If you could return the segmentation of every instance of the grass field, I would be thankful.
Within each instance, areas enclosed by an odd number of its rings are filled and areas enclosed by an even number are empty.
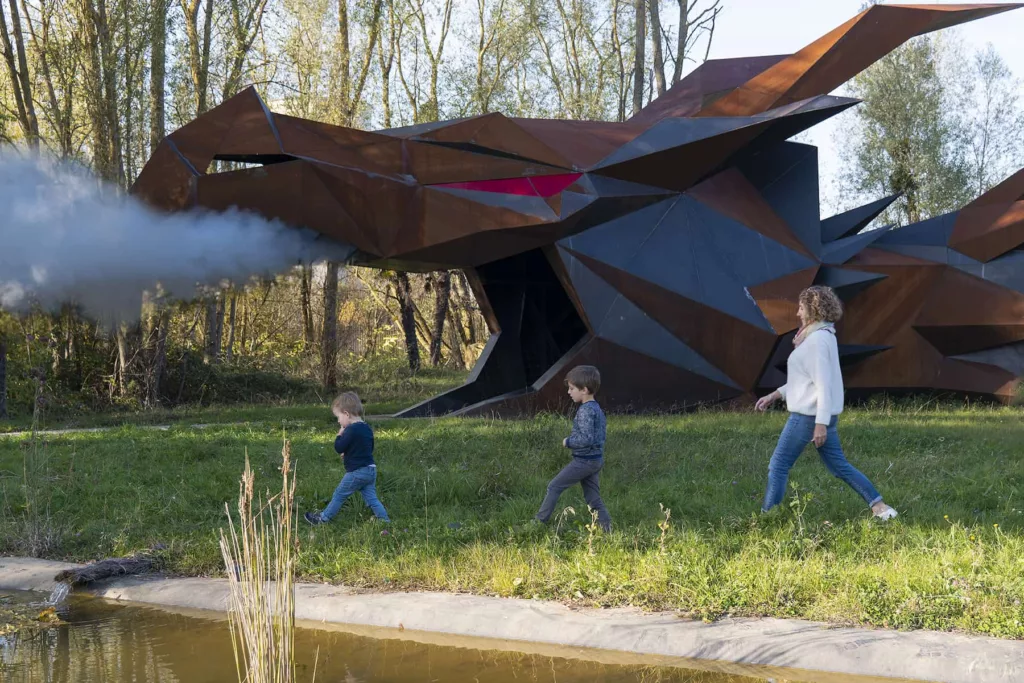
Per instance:
[[[902,514],[894,523],[875,523],[856,494],[828,474],[810,449],[795,466],[786,505],[767,517],[758,514],[769,458],[785,416],[713,412],[663,417],[611,417],[602,489],[616,528],[609,536],[593,529],[579,488],[568,491],[559,504],[564,513],[547,528],[528,525],[549,480],[568,459],[560,443],[570,427],[567,419],[547,415],[526,421],[449,420],[376,422],[380,494],[395,522],[387,529],[375,523],[357,497],[329,526],[300,528],[300,576],[376,589],[416,588],[544,598],[594,605],[633,605],[711,619],[726,615],[769,615],[903,628],[954,629],[1024,639],[1024,412],[1012,409],[948,409],[849,410],[839,428],[850,458]],[[180,424],[163,433],[125,426],[111,431],[36,440],[0,438],[0,551],[82,561],[126,553],[163,542],[172,572],[215,575],[222,570],[216,538],[225,521],[224,503],[234,504],[246,452],[264,488],[278,487],[282,438],[289,438],[297,468],[299,513],[324,506],[344,471],[330,444],[337,429],[326,409],[303,407],[257,411],[258,422],[194,430]],[[664,521],[659,505],[672,510],[667,526]]]

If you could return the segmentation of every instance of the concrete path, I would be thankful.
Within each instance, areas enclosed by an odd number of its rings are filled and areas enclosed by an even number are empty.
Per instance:
[[[414,638],[417,633],[517,641],[491,648],[529,650],[539,644],[566,646],[644,655],[647,663],[662,664],[669,657],[704,661],[701,668],[723,670],[724,662],[804,670],[779,677],[826,683],[873,680],[862,676],[960,683],[1007,683],[1024,681],[1024,642],[925,631],[903,632],[834,627],[805,621],[770,619],[728,619],[710,624],[684,620],[670,613],[645,614],[633,609],[575,610],[558,603],[438,593],[367,593],[330,585],[300,584],[296,587],[296,619],[312,622],[403,630],[388,636]],[[225,611],[229,587],[224,579],[148,577],[114,580],[89,591],[100,597],[169,607]],[[51,591],[54,573],[75,565],[32,559],[0,557],[0,589]]]

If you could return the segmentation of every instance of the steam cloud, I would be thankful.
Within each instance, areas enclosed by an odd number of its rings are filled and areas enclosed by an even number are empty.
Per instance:
[[[226,279],[241,284],[256,275],[280,273],[293,265],[327,259],[346,261],[352,256],[353,248],[317,238],[316,234],[238,211],[165,214],[150,209],[140,201],[105,188],[87,171],[44,157],[26,157],[13,150],[0,148],[0,308],[22,312],[34,302],[51,309],[65,302],[80,304],[86,314],[104,322],[131,321],[139,316],[143,289],[153,291],[158,281],[168,295],[184,300],[195,297],[198,285],[215,285]]]

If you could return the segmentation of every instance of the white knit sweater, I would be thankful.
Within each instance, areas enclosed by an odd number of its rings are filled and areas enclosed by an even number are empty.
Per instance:
[[[839,360],[838,347],[834,331],[828,327],[813,332],[793,351],[788,360],[787,383],[778,389],[790,412],[815,417],[816,424],[828,425],[832,417],[842,413],[844,406],[844,389]]]

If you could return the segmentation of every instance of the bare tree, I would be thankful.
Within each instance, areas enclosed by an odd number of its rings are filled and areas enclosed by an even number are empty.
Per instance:
[[[395,293],[400,305],[400,317],[406,344],[409,367],[413,372],[417,372],[421,367],[415,317],[415,304],[413,299],[411,285],[408,274],[402,272],[394,273]]]
[[[646,66],[645,50],[646,44],[646,13],[645,0],[635,0],[635,33],[634,48],[635,52],[634,63],[633,108],[633,116],[637,115],[643,107],[644,78]]]
[[[418,82],[415,88],[411,87],[404,72],[401,48],[397,52],[399,72],[417,123],[437,121],[440,115],[438,91],[439,77],[445,49],[452,22],[454,0],[443,0],[440,11],[438,34],[436,45],[432,45],[431,39],[430,24],[423,0],[406,0],[410,13],[408,18],[418,26],[420,32],[416,38],[416,55],[421,45],[427,60],[427,73],[428,81],[426,101],[421,102],[418,93]]]
[[[704,53],[701,61],[705,61],[708,57],[713,39],[717,18],[722,9],[722,0],[711,0],[707,6],[701,7],[701,0],[677,0],[679,9],[676,45],[674,50],[669,49],[669,60],[674,64],[671,85],[679,83],[686,60],[697,62],[690,54],[700,44],[701,40],[706,40]],[[661,50],[658,46],[664,38],[667,45],[671,45],[670,37],[660,29],[654,36],[656,50]],[[659,95],[664,91],[659,90]]]
[[[145,82],[149,64],[147,58],[152,44],[150,13],[150,6],[148,2],[120,0],[120,21],[114,33],[120,36],[120,44],[115,44],[113,58],[115,62],[111,68],[114,81],[114,91],[120,94],[120,110],[118,114],[123,132],[120,143],[123,171],[121,180],[127,185],[133,182],[149,154],[151,129],[147,124],[145,112],[148,89]]]
[[[118,64],[113,43],[113,36],[106,0],[78,0],[79,19],[83,27],[83,40],[85,51],[84,67],[86,103],[92,130],[92,149],[94,170],[102,179],[121,186],[125,184],[125,175],[117,83],[118,79]]]
[[[311,347],[314,341],[314,330],[312,312],[312,267],[304,264],[300,268],[300,298],[302,310],[303,330],[303,340],[307,348]]]
[[[650,15],[650,27],[653,51],[653,75],[658,97],[666,92],[665,66],[662,42],[662,34],[663,30],[660,15],[660,0],[648,0]]]
[[[600,120],[615,117],[608,107],[615,62],[620,58],[613,54],[619,26],[606,29],[609,18],[597,12],[597,4],[585,0],[528,0],[529,19],[540,53],[539,69],[549,78],[558,102],[557,117]]]
[[[209,293],[204,297],[205,315],[204,361],[210,364],[215,364],[219,362],[222,349],[223,319],[224,310],[223,303],[223,291],[218,289]]]
[[[627,105],[629,88],[628,76],[629,70],[623,50],[623,45],[620,30],[622,0],[612,0],[611,27],[610,39],[615,57],[617,71],[616,84],[616,121],[622,122],[626,120]]]
[[[230,307],[227,321],[228,329],[228,338],[225,351],[225,358],[229,363],[233,360],[235,340],[237,305],[238,293],[233,290],[230,293]]]
[[[228,49],[228,69],[223,88],[223,97],[227,99],[237,93],[242,87],[246,64],[256,40],[263,27],[263,19],[267,6],[267,0],[230,0],[230,37]],[[340,0],[340,4],[345,5],[344,0]]]
[[[387,0],[387,19],[388,33],[386,40],[382,40],[382,45],[378,53],[381,78],[381,100],[383,116],[383,124],[386,129],[392,127],[391,88],[391,76],[395,60],[397,47],[400,42],[402,26],[396,14],[395,7],[396,0]]]
[[[517,110],[513,85],[516,70],[520,69],[528,59],[533,45],[532,32],[523,3],[516,0],[476,0],[476,12],[474,31],[465,36],[466,43],[473,42],[472,65],[463,70],[452,70],[455,75],[464,71],[465,75],[456,81],[457,93],[455,111],[461,116],[499,111],[507,113]]]
[[[965,110],[974,111],[969,128],[973,134],[968,154],[973,177],[975,194],[979,195],[990,189],[1018,167],[1024,157],[1024,115],[1019,104],[1020,81],[1016,79],[994,47],[990,44],[976,54],[971,69],[965,73],[974,92],[974,107],[968,106]]]
[[[148,313],[148,330],[145,335],[145,347],[149,356],[147,385],[146,389],[145,402],[148,407],[155,407],[159,402],[164,375],[166,370],[168,333],[171,320],[171,312],[167,302],[162,299],[161,292],[157,292],[156,296],[146,296],[144,300],[144,308]]]
[[[206,0],[203,10],[203,21],[202,32],[200,32],[199,15],[203,0],[180,0],[185,20],[185,31],[188,54],[188,65],[194,102],[194,111],[196,116],[203,114],[209,109],[210,54],[212,38],[213,0]]]
[[[435,275],[434,284],[435,303],[434,320],[430,348],[430,361],[432,366],[438,366],[441,361],[441,352],[445,322],[448,316],[449,305],[451,296],[451,271],[441,271]]]
[[[32,76],[29,71],[21,20],[16,0],[9,0],[11,16],[10,28],[4,12],[0,6],[0,37],[17,108],[17,118],[23,134],[31,149],[39,150],[40,133],[32,89]],[[12,46],[12,33],[14,41]]]
[[[48,123],[56,137],[53,146],[63,159],[71,156],[74,150],[73,131],[73,105],[75,90],[74,74],[77,70],[78,58],[77,50],[68,48],[79,41],[77,29],[73,29],[64,45],[54,38],[54,26],[57,4],[57,0],[45,0],[39,4],[35,20],[25,0],[21,0],[21,6],[30,37],[36,64],[45,88],[45,97],[41,104],[44,120]],[[58,89],[63,95],[63,103],[58,96]]]
[[[167,22],[168,18],[168,0],[151,0],[151,22],[150,106],[150,150],[152,154],[164,138],[166,131],[166,107],[165,102]]]
[[[338,345],[338,264],[334,262],[327,262],[323,292],[324,302],[323,331],[321,341],[321,357],[322,379],[323,386],[328,390],[334,390],[337,386],[336,368]]]

